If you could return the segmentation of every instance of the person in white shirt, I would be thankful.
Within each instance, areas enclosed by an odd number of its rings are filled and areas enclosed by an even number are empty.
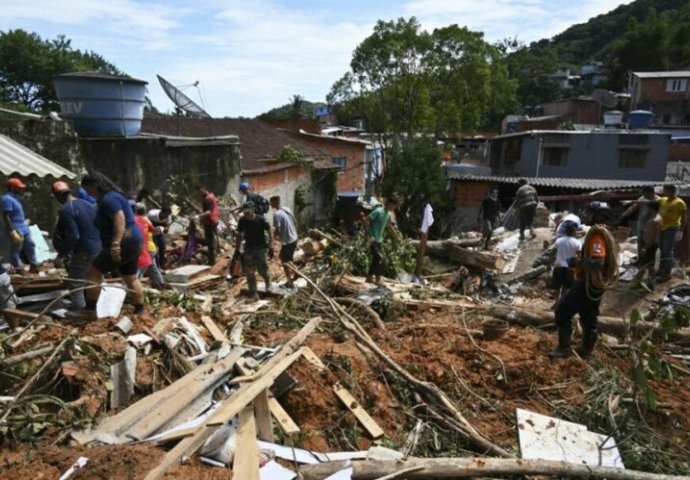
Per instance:
[[[293,273],[289,268],[292,264],[298,239],[297,228],[297,223],[293,212],[287,207],[281,207],[281,200],[279,196],[274,196],[270,198],[270,205],[275,211],[273,217],[274,234],[275,238],[281,242],[281,248],[279,256],[287,279],[285,287],[290,288],[294,288],[293,277]]]
[[[415,270],[414,274],[419,281],[422,281],[421,277],[424,261],[427,240],[428,238],[428,232],[434,222],[433,211],[433,207],[427,202],[424,208],[421,226],[419,231],[420,237],[420,244],[416,261]]]
[[[568,259],[575,257],[582,248],[581,243],[575,236],[577,229],[575,222],[568,222],[565,227],[565,235],[557,239],[555,243],[556,257],[552,274],[552,283],[553,287],[556,291],[556,301],[554,306],[558,304],[572,286],[574,279],[574,274],[572,270],[568,265]]]

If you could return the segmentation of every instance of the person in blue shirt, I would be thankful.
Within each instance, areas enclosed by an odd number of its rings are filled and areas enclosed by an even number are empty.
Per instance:
[[[143,238],[139,229],[136,225],[133,213],[128,200],[123,194],[114,189],[105,177],[96,173],[91,173],[83,177],[81,184],[86,191],[97,199],[98,203],[94,224],[100,235],[103,249],[93,262],[87,273],[87,281],[95,286],[85,290],[85,306],[83,318],[88,320],[96,318],[96,307],[100,291],[100,285],[104,274],[117,272],[125,282],[129,291],[134,307],[134,314],[143,313],[144,295],[142,286],[136,276],[139,256],[143,245]]]
[[[31,271],[36,271],[38,267],[35,251],[35,244],[32,239],[24,214],[23,206],[20,200],[21,195],[26,186],[19,178],[11,178],[7,180],[7,191],[2,197],[2,206],[4,219],[11,245],[10,250],[12,266],[17,270],[23,268],[23,264],[20,258],[20,254],[23,254],[26,260],[31,265]]]
[[[96,212],[95,208],[85,200],[76,198],[72,195],[69,185],[61,181],[56,181],[51,188],[56,199],[61,205],[58,214],[58,218],[53,237],[53,245],[57,252],[59,257],[65,260],[68,276],[70,280],[71,298],[73,311],[82,311],[85,307],[84,290],[75,290],[86,285],[84,282],[89,268],[102,249],[101,239],[94,223]]]

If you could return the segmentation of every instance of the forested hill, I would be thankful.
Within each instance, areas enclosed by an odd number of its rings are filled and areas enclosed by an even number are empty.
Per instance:
[[[620,6],[608,13],[597,16],[582,24],[574,25],[552,39],[538,42],[539,47],[550,46],[556,50],[559,61],[570,64],[579,64],[593,59],[604,61],[609,60],[613,54],[613,48],[617,41],[623,37],[628,29],[630,19],[634,17],[640,24],[649,21],[649,14],[651,9],[655,10],[657,17],[665,16],[672,21],[682,21],[686,23],[690,22],[690,2],[686,0],[638,0],[629,4]]]

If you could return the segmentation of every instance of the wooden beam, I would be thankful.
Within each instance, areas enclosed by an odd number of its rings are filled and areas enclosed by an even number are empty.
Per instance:
[[[372,460],[352,462],[353,471],[352,480],[374,480],[408,468],[422,467],[421,469],[405,473],[404,478],[412,480],[424,480],[434,478],[442,478],[451,479],[477,477],[514,476],[541,476],[575,478],[595,478],[613,480],[687,480],[688,476],[679,476],[651,473],[612,467],[543,460],[519,459],[504,459],[485,457],[475,458],[411,458],[404,461],[384,461]],[[308,470],[308,466],[302,467]]]
[[[260,476],[258,458],[258,449],[255,424],[254,409],[250,406],[246,406],[239,414],[239,421],[237,433],[237,445],[233,459],[233,478],[244,480],[259,480]]]
[[[365,429],[373,439],[377,439],[383,436],[384,432],[381,428],[352,395],[343,387],[339,384],[337,384],[332,387],[336,395],[340,400],[355,416],[359,422]]]
[[[262,376],[252,383],[242,385],[233,395],[223,401],[222,405],[205,426],[201,426],[193,436],[184,439],[165,455],[160,464],[146,475],[145,480],[160,480],[171,469],[179,465],[181,459],[192,454],[199,449],[210,436],[224,423],[236,415],[250,403],[263,391],[270,387],[278,376],[300,357],[301,353],[298,349],[321,322],[321,317],[316,317],[311,320],[271,358],[260,371]]]
[[[201,321],[206,328],[210,333],[215,340],[229,345],[231,343],[227,337],[210,317],[206,315],[201,315]]]
[[[300,428],[283,408],[276,398],[270,396],[268,400],[269,409],[274,418],[285,435],[290,436],[300,433]]]
[[[307,346],[304,346],[301,348],[302,352],[302,356],[308,361],[317,367],[317,369],[322,370],[326,368],[326,366],[318,356]]]
[[[258,434],[258,438],[265,441],[272,442],[274,441],[270,410],[269,405],[269,400],[268,389],[266,389],[257,396],[253,402],[254,408],[254,416],[256,417]]]

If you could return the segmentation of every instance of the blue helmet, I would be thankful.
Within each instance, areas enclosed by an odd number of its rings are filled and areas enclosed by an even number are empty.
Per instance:
[[[239,186],[239,190],[242,191],[246,191],[250,188],[250,184],[247,182],[241,182]]]

